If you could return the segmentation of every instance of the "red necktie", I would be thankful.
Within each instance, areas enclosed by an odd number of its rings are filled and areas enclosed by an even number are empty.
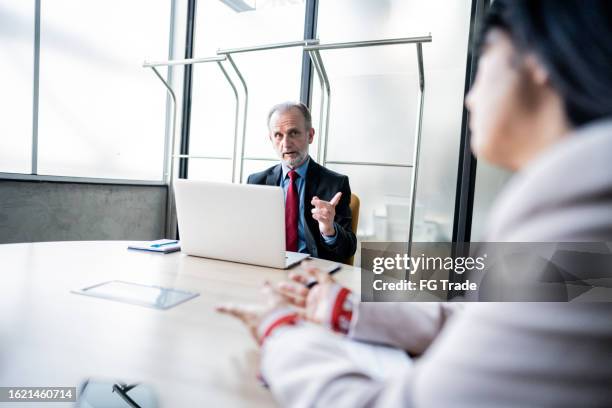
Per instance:
[[[286,246],[286,250],[289,251],[297,252],[298,248],[298,225],[299,201],[297,187],[295,181],[299,175],[292,169],[288,174],[290,180],[290,184],[287,191],[285,207],[285,224]]]

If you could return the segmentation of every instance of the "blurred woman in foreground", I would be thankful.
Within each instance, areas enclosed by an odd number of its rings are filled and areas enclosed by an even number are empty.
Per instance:
[[[445,303],[362,303],[328,276],[310,270],[320,283],[311,290],[286,282],[278,289],[268,288],[268,304],[260,308],[226,306],[219,309],[242,319],[262,345],[262,374],[282,406],[327,406],[350,407],[371,406],[482,407],[553,406],[610,406],[612,399],[612,303],[495,303],[467,304],[461,312]],[[465,103],[469,109],[473,151],[480,158],[518,172],[496,203],[489,224],[488,241],[612,242],[612,3],[608,1],[495,0],[483,27],[477,77]],[[351,361],[343,345],[353,339],[389,344],[421,356],[413,366],[382,381],[371,376]],[[301,282],[306,278],[297,275],[294,280]]]

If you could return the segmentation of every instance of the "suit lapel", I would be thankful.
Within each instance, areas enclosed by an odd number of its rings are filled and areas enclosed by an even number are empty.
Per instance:
[[[310,213],[311,206],[310,202],[313,196],[317,194],[320,178],[320,167],[311,157],[309,164],[306,175],[306,180],[305,201],[304,210]]]
[[[266,185],[275,186],[281,185],[280,184],[280,182],[282,174],[282,168],[281,164],[276,165],[267,176],[266,181]]]
[[[320,178],[320,166],[311,158],[307,169],[304,199],[304,218],[306,225],[305,238],[308,250],[311,255],[317,256],[317,243],[313,235],[313,234],[318,233],[318,224],[312,217],[311,209],[313,208],[311,204],[312,197],[317,194]]]

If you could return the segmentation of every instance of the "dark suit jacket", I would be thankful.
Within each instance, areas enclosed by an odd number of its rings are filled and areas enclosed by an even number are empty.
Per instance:
[[[344,262],[356,252],[356,235],[351,231],[352,214],[349,206],[351,194],[348,177],[332,171],[318,164],[311,158],[306,173],[304,197],[304,213],[305,229],[304,233],[307,250],[312,256],[339,262]],[[311,208],[311,201],[314,195],[325,201],[330,201],[338,191],[342,192],[341,201],[337,204],[334,224],[337,234],[335,245],[327,245],[321,236],[317,221],[312,218]],[[278,164],[261,172],[250,175],[247,180],[248,184],[279,186],[282,175],[282,166]]]

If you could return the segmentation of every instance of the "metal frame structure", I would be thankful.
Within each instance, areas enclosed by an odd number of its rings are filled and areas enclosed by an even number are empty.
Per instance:
[[[31,155],[31,175],[37,175],[38,171],[38,133],[39,123],[38,119],[39,113],[39,91],[40,69],[40,43],[41,39],[40,35],[41,23],[41,0],[35,0],[35,16],[34,53],[33,104],[32,138]]]
[[[173,158],[185,159],[194,158],[228,160],[233,160],[232,173],[232,181],[236,182],[236,159],[238,155],[238,132],[240,99],[234,83],[221,62],[227,60],[241,83],[244,94],[242,128],[242,134],[240,146],[240,158],[238,166],[238,181],[242,180],[244,160],[270,160],[265,158],[245,158],[244,153],[249,93],[247,84],[240,70],[232,57],[233,54],[289,48],[317,44],[319,40],[303,40],[298,41],[257,46],[218,50],[216,57],[196,58],[155,62],[144,62],[143,67],[152,68],[156,75],[162,82],[171,96],[173,103],[173,121],[171,141],[171,152],[170,171],[163,174],[170,185],[173,178]],[[184,154],[175,155],[174,151],[176,136],[176,116],[177,104],[176,97],[172,89],[159,73],[155,67],[160,66],[191,65],[209,62],[216,62],[231,86],[236,100],[233,157],[207,156]],[[181,147],[186,147],[182,140]],[[183,122],[183,130],[187,127]]]
[[[413,168],[411,176],[410,195],[411,204],[410,208],[410,224],[408,242],[408,251],[410,251],[413,237],[414,217],[418,176],[421,139],[425,84],[422,47],[423,43],[432,41],[431,34],[421,36],[376,40],[321,44],[305,46],[304,50],[309,53],[318,75],[321,86],[321,103],[319,127],[319,133],[323,140],[319,141],[318,157],[323,165],[330,164],[361,165]],[[413,160],[411,164],[400,164],[365,162],[337,161],[327,161],[327,155],[331,93],[331,88],[320,52],[324,50],[331,50],[379,46],[398,45],[403,44],[416,44],[419,81],[419,86]],[[325,111],[325,120],[322,119]]]
[[[244,160],[273,160],[268,158],[245,157],[246,126],[247,122],[249,92],[247,83],[232,56],[236,54],[300,47],[308,54],[317,73],[321,87],[321,104],[319,124],[320,141],[318,145],[317,160],[324,164],[360,165],[390,167],[412,168],[410,191],[411,203],[408,248],[411,248],[413,233],[414,214],[419,165],[425,85],[422,44],[433,40],[430,34],[420,36],[364,41],[320,44],[318,39],[308,39],[297,41],[218,50],[217,57],[197,58],[159,62],[145,62],[142,66],[151,68],[164,85],[173,99],[173,118],[171,142],[171,157],[169,169],[165,169],[164,177],[172,191],[174,159],[178,157],[182,160],[191,158],[232,160],[232,182],[242,182]],[[327,156],[331,92],[330,83],[320,51],[355,48],[396,45],[415,44],[419,79],[419,86],[413,160],[411,164],[347,161],[328,161]],[[233,157],[204,156],[174,153],[175,143],[177,101],[172,89],[155,68],[161,66],[188,65],[216,62],[233,90],[236,102],[235,113]],[[227,60],[241,83],[244,96],[243,107],[241,140],[238,144],[239,111],[240,99],[236,87],[221,62]],[[167,218],[171,218],[173,205],[172,194],[169,193],[167,204]],[[183,134],[186,126],[183,122]],[[181,143],[181,147],[188,147]]]
[[[242,135],[240,153],[240,159],[238,163],[239,173],[238,181],[242,180],[243,174],[244,160],[270,160],[266,158],[245,157],[244,152],[246,137],[246,131],[248,108],[248,103],[249,93],[247,84],[241,72],[232,57],[233,54],[255,52],[290,48],[299,47],[303,47],[314,44],[318,44],[318,40],[307,39],[298,41],[270,44],[257,46],[226,49],[219,49],[216,54],[226,57],[240,81],[243,87],[244,97],[242,128]],[[234,169],[236,164],[234,161]]]
[[[313,73],[312,62],[307,52],[303,50],[302,57],[302,71],[300,89],[300,101],[307,106],[311,107],[312,83],[312,77]],[[305,10],[304,33],[303,38],[306,39],[316,38],[319,0],[305,0]]]
[[[115,185],[132,186],[166,186],[166,183],[160,180],[147,180],[125,179],[100,178],[90,177],[60,176],[14,173],[0,172],[0,180],[15,181],[38,182],[68,183],[87,184]]]
[[[164,162],[169,164],[164,168],[164,180],[168,186],[168,198],[166,202],[166,220],[172,220],[174,201],[172,190],[174,175],[174,161],[177,157],[182,160],[190,158],[197,159],[207,159],[232,160],[235,164],[237,152],[238,126],[239,114],[239,96],[235,85],[221,62],[227,59],[225,56],[217,56],[213,57],[184,59],[156,62],[144,62],[143,67],[152,69],[157,78],[163,83],[172,101],[172,120],[170,142],[170,160]],[[175,93],[172,88],[159,72],[157,67],[164,66],[169,67],[179,65],[189,66],[203,63],[216,63],[219,68],[233,90],[235,101],[234,151],[232,157],[209,156],[182,154],[175,154],[176,143],[177,111],[178,107]],[[166,222],[166,236],[174,236],[175,232],[173,227],[173,223]],[[232,181],[235,181],[235,166],[232,167]]]
[[[452,256],[468,256],[470,247],[473,210],[475,192],[477,160],[471,151],[470,144],[469,113],[463,104],[459,157],[452,236]],[[490,4],[490,0],[474,0],[471,5],[470,26],[468,44],[474,44],[474,39],[480,29],[480,25]],[[474,81],[477,67],[477,56],[468,45],[464,91],[464,100]],[[450,282],[463,282],[465,277],[462,275],[450,274]],[[454,290],[448,292],[448,299],[464,295],[464,291]]]
[[[191,129],[192,95],[193,93],[193,65],[183,65],[183,72],[182,108],[181,117],[181,139],[179,148],[180,154],[189,154],[189,144]],[[183,58],[188,59],[194,58],[197,0],[187,0],[187,4],[184,51]],[[179,161],[178,173],[179,171],[179,178],[188,178],[189,163],[187,158],[181,158]],[[176,219],[167,220],[167,228],[173,229]]]
[[[463,104],[459,158],[455,205],[452,241],[459,244],[471,241],[471,232],[477,161],[470,148],[469,113]],[[471,7],[470,30],[468,44],[472,44],[479,30],[480,24],[490,4],[490,0],[474,0]],[[466,96],[471,87],[475,77],[477,66],[477,56],[469,46],[468,48],[464,92]]]

